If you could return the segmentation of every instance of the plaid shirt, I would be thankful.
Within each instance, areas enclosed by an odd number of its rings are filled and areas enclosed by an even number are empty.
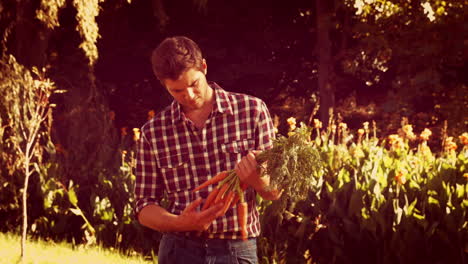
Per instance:
[[[265,103],[260,99],[242,94],[227,92],[214,83],[209,83],[215,93],[215,104],[202,130],[197,129],[181,110],[181,106],[175,101],[142,127],[137,156],[135,195],[136,201],[136,213],[140,212],[143,207],[152,204],[160,205],[164,192],[169,202],[168,212],[179,215],[188,205],[199,197],[205,199],[215,186],[211,186],[196,193],[190,192],[197,186],[222,171],[234,169],[235,165],[251,150],[261,150],[271,148],[274,135],[273,123]],[[240,228],[238,224],[236,207],[233,207],[222,217],[216,219],[205,233],[205,237],[211,238],[240,239]],[[248,204],[248,226],[247,231],[249,237],[257,237],[260,232],[259,214],[256,208],[256,193],[253,188],[248,188],[245,193],[245,197]],[[187,236],[197,232],[187,232]]]

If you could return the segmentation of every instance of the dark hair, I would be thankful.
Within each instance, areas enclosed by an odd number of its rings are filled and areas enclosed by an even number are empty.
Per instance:
[[[167,38],[161,42],[157,48],[153,51],[151,59],[153,71],[157,78],[161,81],[168,79],[177,80],[182,73],[191,68],[194,68],[202,71],[203,59],[201,51],[197,44],[192,40],[183,36],[175,36]]]

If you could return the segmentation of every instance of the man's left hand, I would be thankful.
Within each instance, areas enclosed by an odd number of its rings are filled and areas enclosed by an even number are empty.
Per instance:
[[[252,187],[259,193],[261,197],[267,200],[276,200],[280,198],[283,192],[275,189],[267,191],[270,184],[270,177],[267,175],[262,176],[262,169],[256,161],[255,156],[262,151],[254,151],[249,152],[246,156],[244,156],[241,160],[235,167],[236,173],[242,182],[247,184]]]

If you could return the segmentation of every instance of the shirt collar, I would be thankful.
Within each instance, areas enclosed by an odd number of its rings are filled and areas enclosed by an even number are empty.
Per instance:
[[[210,82],[209,85],[214,91],[215,95],[215,102],[214,107],[212,111],[213,114],[220,113],[233,114],[233,111],[230,99],[228,93],[217,84],[214,82]],[[183,114],[181,105],[175,100],[171,103],[171,115],[174,124],[178,121],[183,120]]]
[[[215,95],[215,102],[213,112],[214,113],[220,112],[219,113],[233,114],[233,110],[228,92],[227,92],[223,89],[217,84],[213,82],[209,85],[214,89]]]

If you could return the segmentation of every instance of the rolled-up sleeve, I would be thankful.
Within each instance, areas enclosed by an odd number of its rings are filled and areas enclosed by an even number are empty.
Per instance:
[[[137,146],[136,163],[136,167],[135,171],[136,177],[134,192],[135,196],[135,215],[138,216],[138,213],[146,206],[152,204],[159,205],[161,198],[162,200],[164,189],[164,182],[158,170],[155,153],[148,139],[147,133],[151,133],[151,131],[144,131],[143,127],[140,139]]]

